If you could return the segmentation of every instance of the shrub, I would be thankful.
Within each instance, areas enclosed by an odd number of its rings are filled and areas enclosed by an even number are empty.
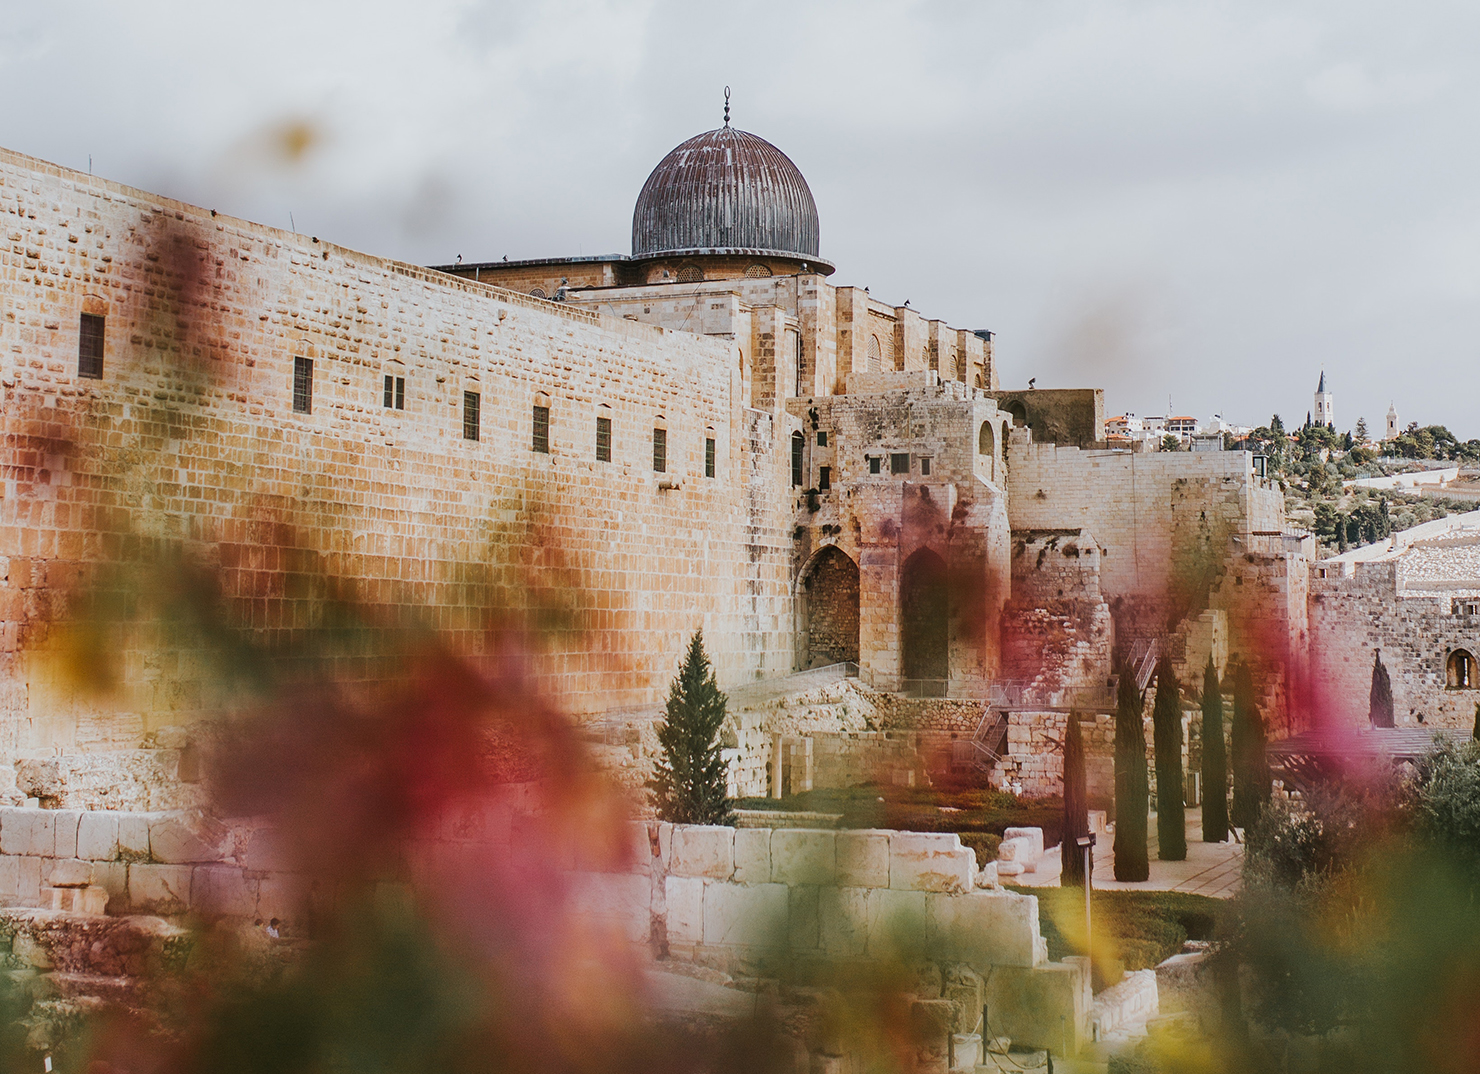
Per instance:
[[[960,842],[974,851],[977,867],[981,868],[988,863],[996,860],[1002,837],[994,833],[982,832],[959,833]]]

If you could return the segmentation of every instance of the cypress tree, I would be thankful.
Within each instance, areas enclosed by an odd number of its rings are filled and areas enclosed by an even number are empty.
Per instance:
[[[1120,671],[1117,701],[1115,743],[1115,799],[1116,829],[1114,843],[1114,874],[1117,881],[1134,882],[1146,881],[1149,876],[1147,837],[1148,817],[1148,784],[1142,699],[1136,685],[1134,669],[1127,663]]]
[[[1375,654],[1369,698],[1369,718],[1372,728],[1394,728],[1394,704],[1389,673],[1380,660],[1380,650],[1375,650]]]
[[[1077,837],[1089,834],[1086,760],[1079,714],[1070,712],[1064,743],[1063,797],[1064,817],[1061,851],[1062,865],[1061,886],[1082,886],[1084,882],[1084,852],[1077,844]]]
[[[1153,711],[1153,736],[1158,792],[1157,803],[1159,859],[1166,861],[1181,861],[1187,858],[1182,764],[1183,732],[1181,718],[1180,688],[1170,657],[1164,654],[1157,664],[1157,690]]]
[[[657,730],[661,751],[649,784],[661,819],[677,823],[702,824],[725,824],[733,820],[730,804],[726,794],[726,771],[717,737],[726,714],[726,696],[720,692],[702,643],[702,631],[696,631],[669,691],[665,720]]]
[[[1264,723],[1256,701],[1251,668],[1246,664],[1240,664],[1234,674],[1234,708],[1230,738],[1233,774],[1233,798],[1231,819],[1234,826],[1248,830],[1258,820],[1260,808],[1270,800],[1272,783],[1265,750],[1266,742]]]
[[[1202,704],[1202,760],[1203,796],[1202,817],[1204,842],[1224,842],[1228,833],[1227,769],[1223,724],[1223,702],[1217,670],[1211,654],[1205,669]]]

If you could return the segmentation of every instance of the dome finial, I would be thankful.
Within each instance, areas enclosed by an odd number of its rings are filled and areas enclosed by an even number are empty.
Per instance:
[[[730,87],[726,86],[724,90],[725,105],[724,106],[724,126],[728,128],[730,121],[730,100],[731,92]]]

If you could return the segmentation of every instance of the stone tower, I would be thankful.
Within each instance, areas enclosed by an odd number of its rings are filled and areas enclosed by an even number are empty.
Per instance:
[[[1390,440],[1394,439],[1400,434],[1400,420],[1394,403],[1390,403],[1390,407],[1386,417],[1386,432],[1385,439]]]
[[[1317,425],[1328,425],[1334,427],[1334,401],[1332,393],[1328,391],[1324,372],[1323,370],[1314,397],[1313,420]]]

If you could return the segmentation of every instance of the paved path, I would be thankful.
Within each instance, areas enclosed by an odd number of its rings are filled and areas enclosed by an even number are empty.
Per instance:
[[[1150,878],[1142,883],[1124,883],[1116,881],[1113,874],[1113,824],[1109,834],[1101,837],[1095,851],[1093,887],[1107,890],[1175,890],[1222,898],[1229,898],[1238,891],[1241,875],[1243,846],[1231,841],[1214,844],[1202,843],[1201,808],[1186,810],[1187,860],[1178,862],[1159,861],[1155,813],[1149,819]],[[1035,871],[1010,878],[1004,876],[1004,881],[1025,886],[1058,886],[1061,867],[1060,849],[1056,846],[1046,850]]]

